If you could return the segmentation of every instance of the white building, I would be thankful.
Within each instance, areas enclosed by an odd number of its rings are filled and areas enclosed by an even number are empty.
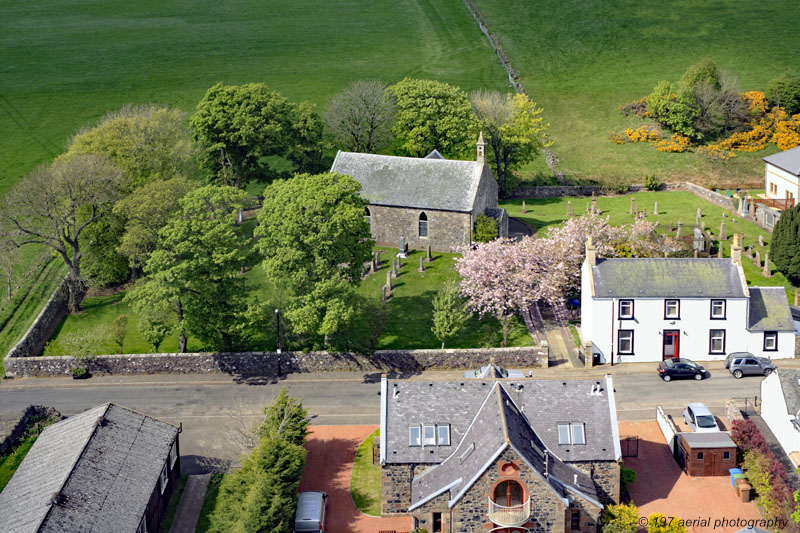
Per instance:
[[[732,259],[702,258],[670,258],[598,259],[591,241],[587,242],[586,259],[582,268],[581,328],[584,343],[592,343],[591,351],[603,363],[658,361],[673,357],[681,357],[700,361],[725,359],[728,353],[744,351],[774,359],[795,357],[795,330],[784,287],[748,287],[741,264],[741,249],[735,235]]]
[[[787,455],[800,451],[800,397],[800,370],[779,370],[765,378],[761,384],[761,395],[762,401],[761,416],[777,439]]]
[[[790,149],[762,158],[765,162],[765,186],[767,198],[779,200],[791,200],[790,205],[778,207],[792,207],[800,196],[800,147]]]

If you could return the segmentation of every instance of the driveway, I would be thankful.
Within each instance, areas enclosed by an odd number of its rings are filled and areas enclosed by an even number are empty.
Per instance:
[[[351,498],[349,487],[354,458],[358,445],[378,427],[373,425],[359,425],[355,426],[310,426],[309,436],[305,445],[308,451],[307,464],[300,485],[300,491],[315,490],[324,490],[328,495],[326,533],[372,533],[395,530],[399,533],[410,531],[413,527],[413,519],[409,517],[386,518],[374,517],[361,513],[356,507]]]
[[[639,517],[646,517],[656,512],[686,520],[709,519],[709,526],[692,526],[687,529],[692,533],[737,531],[742,527],[714,527],[715,520],[761,520],[755,502],[744,503],[739,500],[728,476],[706,477],[688,477],[679,467],[673,458],[656,421],[641,422],[620,422],[619,427],[621,437],[637,435],[639,439],[638,457],[624,458],[625,466],[636,471],[638,480],[630,486],[629,491],[634,502],[639,508]]]

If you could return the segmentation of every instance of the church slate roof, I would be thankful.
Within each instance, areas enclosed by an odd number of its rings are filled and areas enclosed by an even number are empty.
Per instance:
[[[800,147],[796,147],[791,149],[787,150],[762,158],[766,162],[797,176],[800,176]]]
[[[738,265],[729,258],[614,258],[610,259],[599,259],[593,268],[594,292],[596,298],[637,298],[645,297],[668,298],[742,298],[746,297],[745,286],[739,274]]]
[[[457,382],[425,381],[392,381],[386,383],[386,394],[382,397],[381,460],[388,464],[404,463],[433,464],[440,463],[453,453],[453,449],[463,440],[466,432],[493,385],[493,380],[466,379]],[[615,402],[613,396],[613,382],[609,379],[593,380],[589,379],[560,381],[522,378],[497,381],[513,399],[546,447],[555,455],[565,461],[614,461],[620,458]],[[408,427],[423,424],[449,424],[452,446],[409,446]],[[572,446],[559,444],[557,426],[558,422],[581,422],[585,424],[586,445]]]
[[[451,455],[440,463],[412,479],[411,510],[448,490],[450,494],[449,507],[455,505],[463,495],[509,446],[523,459],[560,498],[565,498],[568,491],[578,495],[601,508],[593,481],[586,473],[563,462],[546,451],[546,447],[504,387],[496,382],[489,391],[463,438]]]
[[[748,323],[748,330],[755,331],[795,331],[792,314],[787,299],[785,289],[781,287],[750,287],[750,299]]]
[[[431,209],[462,212],[471,212],[475,203],[483,168],[475,161],[445,160],[434,157],[419,158],[390,156],[339,151],[330,171],[353,176],[362,186],[361,196],[372,204],[388,206],[424,209]]]
[[[144,514],[150,497],[178,433],[179,428],[113,404],[105,404],[47,427],[41,433],[16,472],[0,495],[0,530],[5,533],[83,531],[107,532],[118,531],[136,531]],[[62,503],[53,503],[56,493]]]

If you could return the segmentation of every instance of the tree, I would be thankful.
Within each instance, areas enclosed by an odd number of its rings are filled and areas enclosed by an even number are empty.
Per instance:
[[[124,232],[119,240],[117,252],[126,258],[129,266],[137,271],[143,268],[157,244],[159,231],[164,227],[169,219],[179,208],[179,202],[189,191],[196,187],[196,183],[182,176],[178,176],[165,181],[154,181],[141,186],[115,204],[112,212],[126,220]]]
[[[127,313],[126,314],[118,315],[114,321],[112,328],[112,334],[115,342],[118,348],[118,353],[123,353],[124,339],[127,331],[128,317]]]
[[[253,234],[257,239],[256,248],[261,255],[263,268],[268,278],[274,282],[288,287],[293,294],[286,314],[296,333],[313,333],[327,337],[339,329],[354,317],[359,299],[354,289],[360,282],[363,264],[371,258],[373,242],[370,238],[369,226],[363,216],[366,203],[359,195],[361,185],[351,177],[334,173],[316,175],[302,174],[291,179],[273,182],[265,189],[263,205],[257,216],[259,223]]]
[[[783,107],[789,115],[800,113],[800,77],[793,70],[788,70],[769,82],[765,91],[768,100],[770,105]]]
[[[771,258],[777,269],[781,272],[796,286],[800,286],[800,204],[784,211],[774,228],[772,239],[770,243]]]
[[[160,232],[157,248],[151,255],[145,267],[146,278],[138,283],[125,297],[142,314],[150,312],[164,313],[169,307],[175,310],[180,335],[179,351],[184,352],[186,348],[186,333],[191,332],[208,345],[231,351],[233,347],[233,340],[241,334],[242,324],[238,317],[245,307],[246,288],[241,269],[247,263],[249,256],[248,246],[237,231],[235,216],[245,197],[245,193],[232,187],[210,185],[190,191],[180,202],[180,210]]]
[[[470,316],[470,314],[465,303],[460,298],[460,289],[458,281],[452,280],[445,283],[437,293],[433,300],[433,324],[432,331],[436,337],[442,342],[441,348],[444,349],[446,339],[458,334],[463,328]]]
[[[320,160],[322,122],[309,104],[295,105],[263,84],[254,83],[237,86],[226,86],[218,83],[207,91],[191,120],[194,137],[202,146],[201,164],[211,173],[214,182],[240,187],[252,180],[269,182],[280,173],[270,166],[269,156],[278,156],[286,158],[303,170],[309,170],[308,165],[318,165]]]
[[[6,297],[10,302],[12,295],[12,280],[18,256],[18,248],[5,238],[0,238],[0,273],[5,278],[6,290]]]
[[[68,305],[70,312],[75,313],[80,309],[80,302],[85,292],[85,282],[81,268],[83,253],[83,231],[100,218],[106,210],[119,196],[125,175],[106,157],[95,155],[75,155],[70,157],[61,156],[50,165],[40,166],[19,182],[3,199],[0,215],[8,229],[5,236],[17,247],[34,243],[46,245],[61,257],[68,268],[67,284],[69,292]]]
[[[666,517],[661,513],[654,513],[649,515],[647,525],[647,533],[687,533],[687,530],[682,520],[676,517]]]
[[[394,100],[387,92],[385,84],[378,80],[357,80],[333,98],[324,117],[325,123],[340,147],[345,150],[355,152],[376,153],[388,145],[392,138],[391,129],[395,119],[396,109]]]
[[[275,399],[264,408],[264,419],[259,429],[259,435],[264,438],[278,437],[296,445],[302,445],[306,439],[309,422],[308,411],[302,406],[302,399],[295,398],[289,395],[285,387],[281,389]]]
[[[175,315],[167,312],[150,311],[141,316],[137,324],[137,328],[145,339],[152,347],[154,352],[158,352],[159,348],[165,337],[171,333],[176,327]],[[184,347],[183,351],[185,351],[185,339],[184,342]]]
[[[475,218],[472,240],[476,242],[488,242],[498,237],[498,225],[496,220],[482,213]]]
[[[500,189],[504,191],[511,171],[532,160],[535,155],[539,153],[541,147],[552,144],[546,139],[546,133],[549,126],[541,117],[542,110],[524,93],[513,95],[496,91],[485,91],[481,90],[470,93],[470,99],[473,109],[493,155],[493,165]]]
[[[103,207],[99,219],[84,230],[84,241],[82,267],[87,285],[94,287],[104,287],[122,282],[128,277],[129,271],[128,262],[126,258],[117,252],[117,246],[126,230],[124,218],[113,212],[112,207],[108,205]]]
[[[459,88],[445,83],[432,80],[421,80],[406,78],[387,89],[396,99],[397,118],[392,130],[398,145],[399,151],[408,155],[421,157],[436,149],[447,157],[465,157],[472,152],[478,131],[476,119],[472,111],[468,96]]]
[[[125,106],[119,110],[107,113],[95,127],[80,131],[69,141],[68,154],[94,154],[108,156],[126,175],[125,191],[130,191],[151,181],[167,180],[177,176],[194,176],[198,174],[197,159],[197,150],[192,140],[191,132],[187,125],[186,114],[181,110],[150,104]]]
[[[605,509],[602,516],[602,521],[603,525],[602,529],[603,533],[636,533],[638,525],[638,508],[632,503],[630,504],[608,505]]]

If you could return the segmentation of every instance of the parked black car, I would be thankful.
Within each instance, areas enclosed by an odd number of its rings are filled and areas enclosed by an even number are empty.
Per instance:
[[[752,375],[767,376],[777,369],[774,363],[768,358],[755,356],[748,352],[735,352],[728,355],[725,364],[725,368],[728,369],[733,376],[738,379],[746,375]]]
[[[668,382],[674,379],[687,379],[692,378],[696,380],[702,380],[706,374],[704,367],[688,359],[680,358],[672,358],[660,362],[658,368],[659,375],[664,381]]]

